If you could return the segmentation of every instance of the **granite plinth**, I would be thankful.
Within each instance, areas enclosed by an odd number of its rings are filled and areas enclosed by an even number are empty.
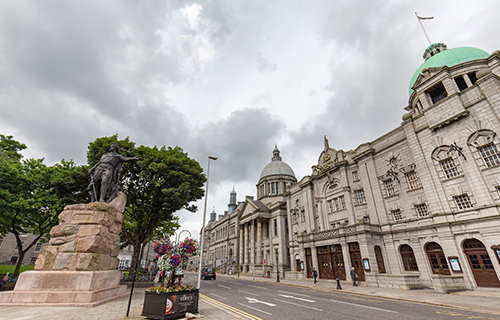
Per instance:
[[[121,273],[120,271],[115,270],[113,271],[26,271],[21,274],[13,291],[0,292],[0,305],[35,305],[46,306],[50,305],[65,306],[95,306],[108,301],[127,295],[127,286],[119,285]]]

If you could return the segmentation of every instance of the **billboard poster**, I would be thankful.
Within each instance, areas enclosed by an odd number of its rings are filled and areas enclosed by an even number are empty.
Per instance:
[[[198,308],[198,292],[193,292],[188,291],[184,292],[180,292],[174,295],[167,296],[165,308],[165,315],[187,312],[192,311],[196,311]]]

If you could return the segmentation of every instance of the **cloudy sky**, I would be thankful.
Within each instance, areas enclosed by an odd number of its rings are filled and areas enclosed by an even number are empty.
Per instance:
[[[285,1],[276,0],[146,1],[54,1],[46,0],[20,1],[0,0],[0,132],[27,144],[26,157],[44,158],[48,165],[70,158],[79,164],[86,163],[87,144],[99,137],[118,134],[120,139],[128,136],[138,144],[180,146],[206,169],[208,155],[218,156],[218,160],[211,163],[207,216],[214,208],[220,215],[226,210],[230,192],[234,186],[240,200],[254,193],[262,169],[270,160],[276,142],[284,160],[293,168],[298,179],[309,174],[323,148],[323,136],[327,135],[332,148],[347,150],[374,139],[399,126],[408,100],[408,84],[413,73],[423,61],[421,56],[428,44],[414,13],[436,17],[423,23],[432,42],[445,42],[449,47],[472,46],[491,52],[500,49],[498,12],[500,5],[495,1],[436,0],[404,1],[375,0]],[[203,203],[201,199],[197,213],[179,212],[183,228],[197,236],[202,224]]]

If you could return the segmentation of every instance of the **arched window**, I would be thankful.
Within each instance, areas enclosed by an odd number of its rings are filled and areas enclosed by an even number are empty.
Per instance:
[[[405,244],[400,247],[400,252],[404,267],[405,271],[419,271],[416,261],[413,250],[410,246]]]
[[[380,273],[386,273],[386,271],[382,253],[380,246],[375,246],[375,252],[377,264],[379,272]]]
[[[497,146],[498,144],[498,139],[496,133],[490,130],[483,129],[476,132],[471,135],[468,140],[468,144],[476,148],[484,162],[487,167],[490,167],[500,165],[500,153]]]
[[[447,261],[442,248],[437,242],[431,242],[426,245],[426,251],[432,270],[434,274],[449,275],[451,274],[448,266]]]

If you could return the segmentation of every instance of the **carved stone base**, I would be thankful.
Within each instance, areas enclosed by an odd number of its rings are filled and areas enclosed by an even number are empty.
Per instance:
[[[114,270],[112,271],[26,271],[20,274],[18,281],[13,291],[0,292],[0,305],[29,305],[52,306],[95,306],[114,299],[127,295],[127,286],[119,285],[121,272]]]

